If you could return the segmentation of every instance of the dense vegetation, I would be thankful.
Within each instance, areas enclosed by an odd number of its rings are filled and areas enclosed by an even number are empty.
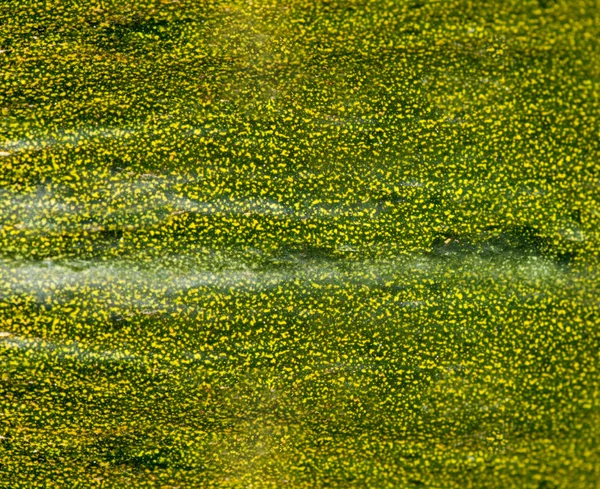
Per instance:
[[[600,5],[594,0],[423,1],[403,0],[154,0],[59,1],[6,0],[0,8],[0,487],[180,487],[596,488],[600,482],[600,276]]]

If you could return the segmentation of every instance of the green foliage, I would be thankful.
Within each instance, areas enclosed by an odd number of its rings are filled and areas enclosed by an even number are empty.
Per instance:
[[[596,488],[600,479],[599,306],[600,13],[597,1],[503,1],[301,0],[275,1],[160,0],[87,2],[19,0],[0,6],[0,487],[189,487]]]

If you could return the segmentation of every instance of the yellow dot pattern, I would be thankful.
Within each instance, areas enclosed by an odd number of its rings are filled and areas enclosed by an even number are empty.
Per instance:
[[[237,488],[402,488],[593,489],[600,479],[600,5],[595,0],[231,0],[49,1],[5,0],[0,9],[0,488],[226,487]]]

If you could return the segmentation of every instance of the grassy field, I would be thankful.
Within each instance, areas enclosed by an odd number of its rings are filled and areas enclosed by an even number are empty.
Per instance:
[[[0,4],[0,488],[195,487],[593,489],[600,486],[600,4],[594,1],[233,0],[40,2],[8,0]]]

